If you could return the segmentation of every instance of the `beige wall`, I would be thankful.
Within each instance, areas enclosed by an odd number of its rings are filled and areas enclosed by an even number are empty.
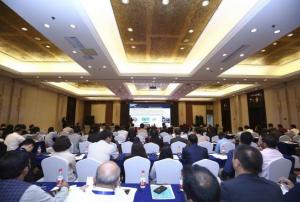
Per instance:
[[[91,107],[91,115],[94,116],[95,123],[105,123],[105,116],[106,108],[106,104],[92,104]]]
[[[237,95],[230,98],[231,117],[232,132],[237,132],[238,127],[242,127],[245,125],[249,125],[248,105],[247,102],[247,94],[240,94],[242,95]]]
[[[214,124],[219,124],[220,127],[222,127],[222,123],[221,108],[221,104],[220,100],[218,100],[214,102],[213,105],[213,112],[214,120]]]
[[[120,112],[121,114],[120,110],[121,108],[120,101],[114,101],[113,106],[113,111],[112,122],[116,125],[120,125]]]
[[[196,121],[196,116],[201,116],[203,117],[203,121],[206,125],[207,120],[206,119],[206,105],[192,105],[192,110],[193,122],[195,125]]]
[[[187,123],[186,122],[186,103],[184,102],[179,102],[178,105],[178,117],[179,115],[178,119],[179,125]]]
[[[77,99],[76,104],[76,108],[75,119],[75,123],[78,123],[83,124],[84,108],[84,101],[82,100]]]

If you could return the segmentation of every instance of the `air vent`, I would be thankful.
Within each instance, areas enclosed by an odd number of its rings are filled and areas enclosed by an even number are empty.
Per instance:
[[[71,46],[75,49],[83,49],[85,48],[82,43],[81,43],[77,37],[64,37]]]
[[[223,60],[222,59],[222,63],[226,63],[227,62],[233,58],[238,56],[239,58],[239,56],[242,52],[246,52],[244,51],[251,45],[242,44],[244,45],[242,45],[237,49],[230,54]]]
[[[88,60],[92,60],[94,59],[93,56],[97,56],[98,55],[96,51],[95,50],[90,48],[86,48],[80,41],[77,37],[64,37],[68,43],[72,46],[73,49],[80,50],[83,55],[83,59]]]
[[[90,56],[97,56],[98,55],[96,51],[93,49],[84,48],[84,49],[79,50],[84,54]]]

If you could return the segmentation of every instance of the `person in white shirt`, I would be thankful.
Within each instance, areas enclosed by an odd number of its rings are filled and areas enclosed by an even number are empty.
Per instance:
[[[252,134],[254,132],[251,128],[250,130],[250,127],[247,125],[244,126],[244,131],[246,132],[250,132]]]
[[[92,187],[88,186],[81,188],[75,188],[70,191],[68,196],[66,200],[68,202],[73,202],[90,201],[121,202],[119,201],[129,202],[133,202],[135,192],[133,188],[130,190],[128,196],[123,189],[119,187],[120,183],[120,169],[117,164],[111,161],[109,161],[100,165],[97,170],[95,179],[95,183]]]
[[[14,129],[14,132],[10,134],[7,136],[6,137],[4,143],[7,147],[7,151],[9,151],[14,150],[18,148],[20,143],[21,143],[26,139],[21,135],[23,130],[22,129],[21,127],[17,125]]]
[[[53,127],[49,127],[48,129],[48,133],[45,137],[45,141],[46,147],[52,147],[54,143],[54,138],[56,139],[58,137],[58,133],[55,131]]]
[[[117,133],[115,136],[115,140],[120,144],[126,141],[128,135],[128,131],[125,130],[123,126],[122,126],[116,131]]]
[[[148,136],[148,133],[146,129],[144,127],[146,126],[142,123],[141,122],[140,127],[137,132],[137,135],[141,136],[145,138],[149,137]]]
[[[290,130],[289,130],[292,134],[293,136],[298,135],[299,135],[299,129],[297,129],[295,124],[291,124],[290,126]]]
[[[54,156],[60,157],[68,161],[68,180],[71,181],[75,181],[76,179],[76,161],[75,157],[70,151],[71,143],[68,137],[64,136],[59,136],[61,137],[58,137],[53,145],[54,153],[51,155]]]
[[[103,163],[108,161],[112,158],[111,157],[115,159],[118,157],[118,150],[115,144],[112,143],[112,134],[111,132],[107,130],[103,130],[100,134],[101,140],[97,142],[93,143],[89,145],[88,154],[88,158],[93,158]]]
[[[278,159],[283,158],[283,156],[276,148],[278,141],[275,135],[272,135],[272,133],[268,134],[267,134],[262,137],[262,142],[261,146],[263,149],[261,152],[263,158],[263,162],[262,171],[260,174],[260,177],[263,177],[268,178],[268,168],[271,162]]]

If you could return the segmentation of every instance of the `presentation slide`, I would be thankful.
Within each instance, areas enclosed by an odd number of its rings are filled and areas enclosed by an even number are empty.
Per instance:
[[[152,104],[146,103],[130,103],[129,106],[129,113],[132,119],[133,119],[133,123],[135,127],[139,127],[140,124],[143,123],[147,126],[156,125],[156,127],[162,127],[162,123],[164,123],[169,127],[171,122],[170,111],[170,104],[160,104],[156,103]]]

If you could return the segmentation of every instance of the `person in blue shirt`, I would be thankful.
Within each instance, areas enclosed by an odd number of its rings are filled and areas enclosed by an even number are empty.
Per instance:
[[[230,150],[227,155],[227,159],[224,166],[223,170],[221,174],[222,179],[224,180],[229,178],[233,178],[235,176],[235,172],[234,170],[232,161],[233,157],[234,150]],[[253,140],[253,137],[251,133],[249,132],[243,132],[240,136],[240,140],[239,144],[250,145]]]
[[[227,138],[225,133],[221,132],[218,134],[219,138],[219,139],[216,145],[215,150],[216,153],[220,153],[220,148],[221,144],[225,143],[226,142],[231,142],[231,140]]]

